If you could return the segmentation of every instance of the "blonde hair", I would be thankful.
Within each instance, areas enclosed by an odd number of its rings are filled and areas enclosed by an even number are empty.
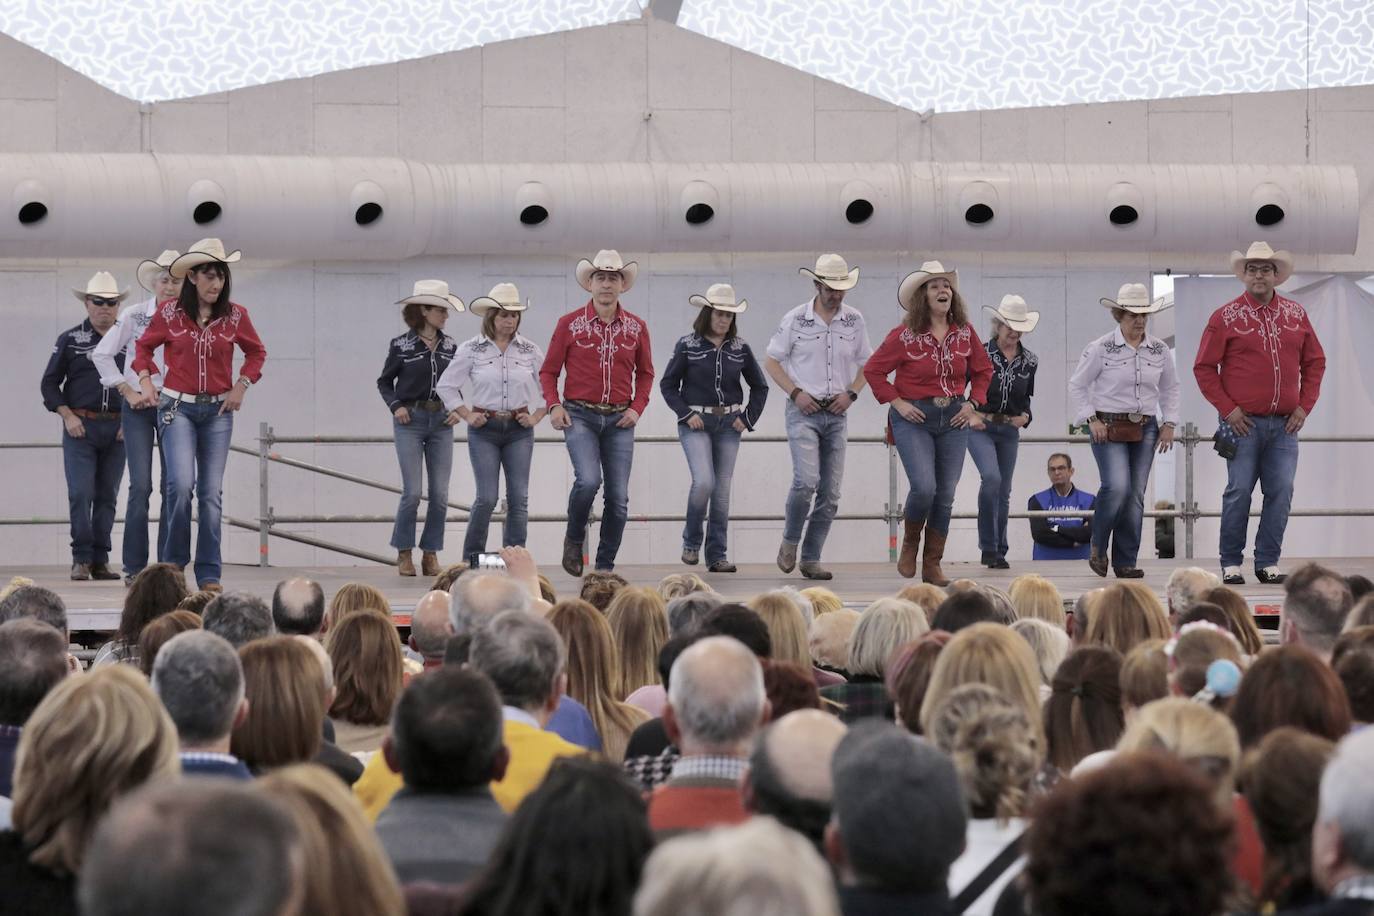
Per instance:
[[[604,615],[588,601],[568,598],[552,607],[547,619],[562,639],[567,649],[567,694],[586,707],[603,742],[604,752],[608,759],[621,760],[632,731],[650,717],[643,711],[619,701],[613,694],[615,684],[619,682],[619,664],[609,625]]]
[[[1029,574],[1016,577],[1009,586],[1008,595],[1019,619],[1036,618],[1043,620],[1062,629],[1066,627],[1066,618],[1061,593],[1052,582],[1037,574]]]
[[[930,626],[922,609],[911,602],[885,596],[872,602],[862,614],[851,636],[846,670],[852,675],[866,675],[882,677],[888,660],[899,647],[929,632]]]
[[[1092,603],[1084,643],[1100,643],[1115,649],[1124,657],[1139,643],[1149,639],[1167,639],[1172,635],[1167,613],[1157,597],[1148,587],[1136,582],[1119,582],[1108,587]]]
[[[849,648],[853,633],[862,615],[853,609],[843,609],[814,618],[808,629],[808,640],[810,656],[815,663],[838,669],[845,669],[848,664]]]
[[[901,589],[895,597],[915,603],[925,612],[928,621],[933,620],[935,614],[940,605],[949,595],[942,589],[929,583],[922,582],[909,585]]]
[[[346,583],[333,595],[325,616],[325,623],[328,628],[337,624],[346,616],[356,611],[367,610],[378,611],[389,617],[391,613],[391,608],[386,595],[374,586],[364,583]]]
[[[1004,624],[978,623],[958,631],[938,656],[920,712],[921,731],[928,734],[932,728],[935,711],[944,698],[959,686],[970,683],[984,683],[996,689],[1024,711],[1042,747],[1044,742],[1039,688],[1040,676],[1035,656],[1027,642]]]
[[[1044,761],[1043,741],[1025,711],[988,684],[970,683],[961,686],[947,694],[934,711],[928,737],[953,760],[966,796],[975,817],[994,817],[1002,822],[1025,813],[1032,784]]]
[[[1151,639],[1136,645],[1123,661],[1120,676],[1120,684],[1123,708],[1140,708],[1153,701],[1167,697],[1169,692],[1168,675],[1168,659],[1164,653],[1165,639]]]
[[[1162,750],[1199,769],[1215,784],[1215,799],[1220,806],[1229,811],[1234,788],[1235,776],[1240,756],[1240,744],[1236,728],[1225,715],[1210,707],[1184,698],[1174,697],[1154,701],[1141,708],[1116,745],[1119,752]]]
[[[813,586],[800,590],[800,594],[810,601],[813,609],[813,618],[839,610],[843,607],[843,603],[839,596],[830,589],[820,586]]]
[[[338,916],[402,916],[407,911],[397,877],[375,833],[354,796],[335,775],[315,764],[298,764],[278,770],[256,781],[261,792],[282,804],[300,831],[304,862],[304,893],[300,913],[334,913]]]
[[[699,575],[695,573],[675,573],[664,577],[658,584],[657,589],[659,595],[665,602],[684,595],[699,591],[703,592],[714,593],[714,589]]]
[[[626,587],[617,592],[607,609],[606,615],[615,645],[618,649],[620,662],[617,680],[613,692],[616,699],[622,700],[641,687],[660,683],[657,664],[659,652],[668,638],[668,625],[664,601],[656,590],[640,587]]]
[[[327,630],[326,647],[332,663],[336,695],[329,711],[330,716],[358,725],[382,725],[388,723],[403,685],[403,657],[398,633],[389,617],[375,611],[365,610],[349,614]]]
[[[771,660],[798,664],[809,671],[811,663],[807,626],[800,609],[795,601],[785,593],[775,591],[763,593],[751,599],[747,606],[761,617],[767,626],[771,642]]]
[[[1011,625],[1011,629],[1028,642],[1035,655],[1042,683],[1046,685],[1050,685],[1059,666],[1068,654],[1070,647],[1070,639],[1065,631],[1040,618],[1034,617],[1026,617],[1017,620]]]
[[[180,773],[177,733],[172,720],[142,674],[130,665],[111,665],[62,681],[48,693],[23,726],[14,765],[12,823],[27,849],[29,863],[72,876],[79,872],[90,836],[109,808],[119,798],[146,784],[174,778]]]

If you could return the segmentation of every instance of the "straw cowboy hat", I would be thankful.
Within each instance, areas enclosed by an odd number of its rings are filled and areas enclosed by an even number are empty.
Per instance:
[[[730,284],[719,283],[711,285],[707,290],[705,295],[695,294],[689,296],[689,304],[701,308],[710,308],[735,314],[743,313],[748,307],[747,300],[741,299],[737,302],[735,291]]]
[[[957,292],[958,285],[957,270],[946,270],[938,260],[925,261],[918,270],[912,272],[900,283],[898,297],[899,303],[904,310],[910,310],[914,303],[914,297],[921,286],[930,281],[939,278],[946,278]]]
[[[623,292],[628,292],[633,285],[637,274],[637,261],[624,262],[617,250],[600,250],[592,260],[582,259],[576,266],[575,272],[578,283],[584,290],[591,291],[590,281],[593,273],[600,271],[621,273],[624,283]]]
[[[490,312],[494,310],[517,313],[524,311],[529,307],[530,302],[528,298],[522,303],[517,287],[510,283],[499,283],[494,286],[486,296],[479,297],[469,302],[469,310],[475,315],[483,318]]]
[[[1290,252],[1283,250],[1275,250],[1265,241],[1258,241],[1251,244],[1246,252],[1235,251],[1231,252],[1231,267],[1237,277],[1243,279],[1246,265],[1249,261],[1268,261],[1275,265],[1276,274],[1275,285],[1281,285],[1292,275],[1293,261]]]
[[[140,286],[151,293],[156,293],[154,285],[161,273],[168,270],[173,262],[179,257],[180,253],[174,250],[165,250],[155,259],[146,259],[139,264],[136,271],[137,280]]]
[[[189,271],[204,264],[213,263],[230,264],[238,262],[241,257],[241,251],[237,250],[227,254],[222,241],[216,238],[207,238],[194,243],[187,252],[174,259],[167,269],[174,278],[183,279]]]
[[[834,290],[843,291],[851,289],[857,284],[859,276],[859,267],[850,269],[842,256],[834,253],[827,253],[818,257],[815,263],[815,269],[799,268],[799,273],[806,275]]]
[[[1170,306],[1164,297],[1153,300],[1144,284],[1136,283],[1126,283],[1120,287],[1116,299],[1104,297],[1099,300],[1101,305],[1108,308],[1118,308],[1139,315],[1147,315],[1161,311]]]
[[[415,281],[412,294],[396,302],[396,304],[407,305],[412,304],[465,311],[464,301],[450,294],[449,285],[445,281],[433,279]]]
[[[92,297],[122,301],[128,294],[128,288],[121,291],[115,278],[111,273],[104,271],[98,271],[90,278],[84,290],[72,288],[72,292],[78,300],[84,302],[88,296]]]
[[[1028,333],[1034,330],[1038,323],[1040,316],[1039,312],[1028,310],[1027,305],[1021,296],[1013,294],[1004,296],[996,309],[984,305],[983,311],[995,320],[1021,333]]]

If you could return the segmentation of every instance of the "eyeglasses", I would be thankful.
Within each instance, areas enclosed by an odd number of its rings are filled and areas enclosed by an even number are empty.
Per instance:
[[[1049,466],[1048,471],[1051,473],[1062,472],[1071,470],[1070,466],[1064,465],[1058,466]]]
[[[106,307],[118,306],[119,300],[114,298],[106,298],[102,297],[88,296],[87,301],[93,305]]]
[[[1262,276],[1276,273],[1275,266],[1267,264],[1247,264],[1244,272],[1248,275],[1258,275]]]

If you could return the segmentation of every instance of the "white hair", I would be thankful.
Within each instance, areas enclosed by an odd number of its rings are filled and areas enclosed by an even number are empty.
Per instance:
[[[799,590],[791,586],[784,586],[765,593],[778,595],[788,598],[797,606],[807,627],[814,620],[815,616],[814,606],[811,600]]]
[[[471,632],[480,620],[489,619],[504,611],[510,610],[529,611],[532,606],[532,598],[526,586],[504,573],[493,572],[469,573],[459,577],[450,588],[451,599],[450,617],[455,633],[462,634]]]
[[[893,597],[882,597],[871,603],[862,614],[851,636],[847,669],[851,675],[862,675],[882,676],[888,659],[898,647],[929,632],[930,628],[924,609],[913,602]]]
[[[686,746],[722,751],[733,749],[753,736],[759,727],[767,700],[761,664],[749,649],[733,637],[717,636],[698,640],[679,655],[671,668],[668,700],[683,737],[683,753],[688,753]]]
[[[1339,830],[1341,846],[1344,857],[1353,864],[1366,871],[1374,872],[1374,781],[1369,775],[1374,768],[1374,728],[1368,728],[1342,739],[1321,778],[1317,822],[1335,824]]]
[[[1065,630],[1055,626],[1041,618],[1020,618],[1011,624],[1011,629],[1028,642],[1035,655],[1042,683],[1050,686],[1055,673],[1070,650],[1070,640]]]
[[[1202,594],[1223,584],[1217,575],[1203,568],[1192,566],[1176,568],[1171,574],[1165,588],[1166,600],[1169,611],[1177,615],[1187,612],[1194,605],[1200,601]]]

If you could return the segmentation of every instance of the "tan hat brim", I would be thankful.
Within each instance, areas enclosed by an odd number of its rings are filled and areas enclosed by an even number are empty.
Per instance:
[[[452,295],[445,297],[428,294],[420,294],[407,297],[397,301],[396,304],[406,305],[413,304],[427,306],[448,308],[458,311],[466,311],[464,304],[458,297]]]
[[[160,274],[165,271],[169,271],[169,266],[165,266],[152,259],[146,259],[138,265],[136,272],[136,278],[141,288],[151,293],[157,293],[153,286]]]
[[[1163,297],[1153,300],[1148,306],[1143,306],[1122,304],[1115,300],[1103,296],[1099,301],[1101,305],[1107,308],[1121,309],[1137,315],[1147,315],[1156,313],[1172,306],[1166,303]]]
[[[939,278],[946,278],[950,283],[952,288],[957,292],[958,288],[958,282],[957,271],[949,271],[938,273],[929,273],[917,270],[907,275],[899,285],[898,300],[903,310],[910,311],[917,291],[926,283]]]
[[[487,313],[493,310],[515,313],[521,313],[529,307],[528,298],[523,304],[517,303],[504,303],[487,296],[482,296],[471,301],[468,305],[468,311],[480,317],[485,317]]]
[[[1040,313],[1035,311],[1028,311],[1025,320],[1010,319],[995,308],[984,306],[983,311],[993,319],[1021,333],[1028,333],[1034,330],[1040,318]]]
[[[584,258],[576,266],[575,273],[577,281],[584,290],[591,292],[590,281],[592,275],[597,271],[618,272],[622,275],[624,283],[622,293],[627,292],[631,289],[637,276],[637,262],[632,261],[625,263],[619,271],[611,271],[606,268],[596,268],[591,261]]]
[[[182,279],[194,268],[209,263],[217,263],[230,264],[237,263],[241,257],[241,250],[235,250],[221,259],[203,252],[188,252],[175,259],[167,269],[173,278]]]
[[[1233,251],[1231,255],[1231,265],[1233,272],[1238,278],[1243,280],[1245,275],[1244,270],[1246,263],[1253,260],[1268,260],[1275,264],[1276,272],[1275,287],[1289,280],[1292,274],[1293,266],[1291,254],[1284,250],[1274,251],[1273,257],[1264,259],[1248,257],[1240,251]]]
[[[859,277],[859,267],[853,267],[845,278],[828,278],[817,275],[813,270],[803,267],[799,269],[799,273],[810,277],[815,281],[819,282],[834,290],[841,291],[846,291],[853,288],[857,284]]]
[[[716,303],[699,294],[693,294],[689,296],[689,304],[698,308],[710,308],[735,314],[743,313],[748,308],[748,302],[744,299],[739,300],[737,304],[733,305],[722,303]]]

